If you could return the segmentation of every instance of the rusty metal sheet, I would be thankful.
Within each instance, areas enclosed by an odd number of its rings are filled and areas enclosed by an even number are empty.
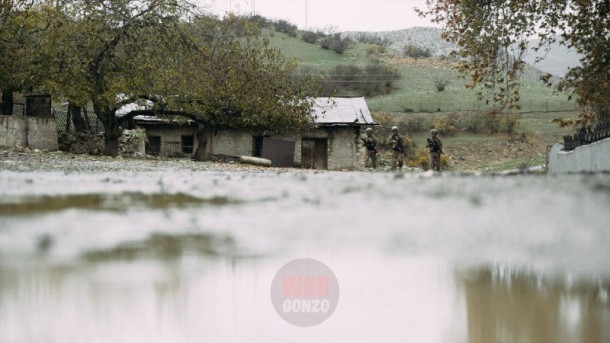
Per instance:
[[[277,167],[294,167],[294,160],[295,142],[293,141],[284,140],[267,137],[264,137],[263,140],[261,157],[268,159],[272,161],[272,166]]]

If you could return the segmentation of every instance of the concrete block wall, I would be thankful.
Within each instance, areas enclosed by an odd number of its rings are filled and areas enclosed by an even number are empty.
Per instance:
[[[564,145],[555,143],[549,152],[548,173],[565,173],[588,172],[610,172],[610,138],[579,147],[571,151],[562,151]]]
[[[57,124],[55,118],[43,117],[32,117],[14,116],[0,116],[0,146],[11,147],[20,146],[25,148],[47,150],[58,150],[58,137]]]

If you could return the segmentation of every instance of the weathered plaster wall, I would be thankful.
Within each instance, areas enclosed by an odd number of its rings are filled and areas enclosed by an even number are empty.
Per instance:
[[[194,151],[197,147],[197,143],[195,134],[196,128],[191,125],[174,126],[160,125],[147,125],[145,126],[147,137],[156,136],[161,137],[161,145],[159,153],[160,156],[169,157],[187,157],[193,154],[186,154],[182,153],[181,136],[194,136]]]
[[[56,119],[47,117],[27,117],[14,115],[12,116],[0,116],[0,146],[13,147],[17,146],[26,147],[31,149],[54,150],[58,150],[58,136]]]
[[[241,131],[218,130],[209,132],[207,137],[208,141],[207,148],[207,153],[215,155],[224,155],[238,157],[243,155],[246,156],[252,156],[253,150],[253,137],[252,133]]]
[[[360,169],[364,167],[364,162],[362,148],[356,139],[356,129],[352,127],[327,127],[308,131],[301,134],[280,136],[273,136],[273,138],[281,139],[295,142],[294,162],[296,167],[301,165],[301,138],[328,138],[328,170],[349,170]],[[253,133],[245,131],[223,130],[207,132],[207,155],[212,156],[229,156],[237,158],[241,156],[253,156]],[[195,135],[194,143],[197,148],[196,130],[195,126],[179,126],[146,125],[147,136],[161,136],[161,145],[160,156],[183,156],[181,149],[181,135]]]
[[[549,153],[549,160],[548,169],[549,173],[563,173],[586,172],[610,172],[610,138],[592,143],[591,144],[579,147],[571,151],[561,151],[563,144],[555,144],[551,149]]]
[[[352,170],[364,168],[364,161],[361,157],[361,147],[356,140],[357,134],[354,127],[328,127],[307,131],[297,137],[297,143],[295,149],[295,162],[298,166],[301,162],[301,138],[328,138],[328,170]]]

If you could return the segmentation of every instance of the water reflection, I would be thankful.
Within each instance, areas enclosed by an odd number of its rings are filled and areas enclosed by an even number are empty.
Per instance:
[[[50,265],[39,262],[0,267],[0,342],[73,342],[144,341],[149,342],[224,341],[287,341],[474,342],[604,342],[610,340],[610,305],[607,298],[609,287],[598,283],[578,284],[550,281],[533,275],[516,272],[502,274],[498,268],[473,271],[455,271],[436,259],[381,257],[348,261],[347,256],[329,257],[330,265],[337,274],[343,294],[336,312],[327,322],[306,330],[286,324],[274,311],[269,296],[270,281],[285,259],[233,259],[221,257],[200,257],[188,255],[169,259],[104,260],[63,265]]]
[[[162,172],[111,176],[124,182],[108,183],[104,175],[60,175],[40,173],[46,185],[43,189],[27,182],[28,174],[0,173],[0,342],[330,342],[610,342],[609,276],[610,247],[608,175],[548,177],[476,178],[452,176],[424,179],[412,174],[397,178],[385,173],[302,174],[205,174],[173,171],[171,179]],[[305,329],[285,323],[274,310],[270,298],[270,284],[278,269],[293,258],[311,257],[327,264],[337,276],[341,291],[338,307],[330,318],[320,325]]]
[[[545,281],[538,276],[524,273],[507,272],[499,268],[468,273],[461,277],[468,321],[468,340],[473,343],[504,342],[610,342],[610,304],[607,297],[610,286],[599,281],[597,283],[573,285],[569,282]]]

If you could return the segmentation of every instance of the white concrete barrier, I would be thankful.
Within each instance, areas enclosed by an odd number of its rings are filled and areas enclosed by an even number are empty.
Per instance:
[[[562,151],[564,144],[554,144],[549,153],[549,158],[548,169],[549,173],[566,173],[589,172],[610,172],[610,137],[603,140],[579,147],[571,151]]]
[[[272,162],[271,160],[267,159],[249,156],[240,156],[240,162],[246,164],[250,164],[260,166],[264,166],[268,167],[271,166]]]

